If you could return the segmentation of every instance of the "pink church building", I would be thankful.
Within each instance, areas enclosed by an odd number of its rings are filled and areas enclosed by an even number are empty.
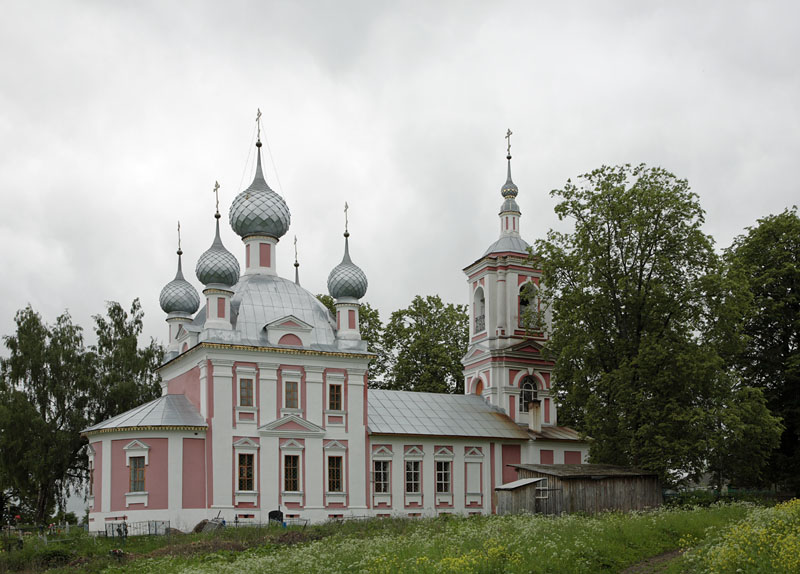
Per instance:
[[[290,229],[290,211],[283,198],[269,187],[262,172],[259,140],[254,181],[233,200],[228,221],[244,245],[244,269],[219,238],[220,213],[216,212],[216,233],[210,248],[200,256],[195,269],[205,301],[183,275],[179,248],[176,277],[161,290],[160,301],[169,329],[167,354],[161,367],[162,397],[84,430],[89,442],[90,486],[90,531],[122,521],[166,520],[175,528],[189,530],[202,520],[220,516],[229,521],[266,522],[269,511],[281,509],[285,516],[317,521],[356,516],[431,516],[444,513],[489,514],[496,511],[494,488],[517,479],[511,463],[568,464],[585,462],[589,446],[571,429],[558,425],[556,402],[550,394],[552,363],[542,357],[543,336],[531,335],[520,325],[523,308],[534,303],[521,292],[527,282],[539,283],[542,274],[528,262],[528,245],[520,236],[520,213],[508,155],[508,178],[501,191],[500,237],[466,269],[470,309],[469,348],[464,360],[465,395],[450,395],[369,389],[367,370],[371,355],[359,333],[359,309],[368,286],[366,274],[350,259],[349,234],[345,231],[343,260],[330,273],[327,287],[335,302],[335,316],[307,290],[276,272],[279,239]]]

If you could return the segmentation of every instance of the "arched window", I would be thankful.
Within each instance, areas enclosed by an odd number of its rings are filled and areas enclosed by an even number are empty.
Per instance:
[[[476,383],[474,390],[474,394],[481,396],[482,395],[483,387],[483,382],[484,381],[480,380]]]
[[[537,386],[535,380],[530,376],[526,376],[523,380],[520,386],[519,412],[528,412],[529,408],[529,404],[536,400],[537,400]]]
[[[474,323],[474,333],[479,333],[485,331],[485,299],[482,287],[478,287],[475,292],[473,301]]]
[[[537,314],[539,310],[539,305],[537,293],[537,286],[531,282],[525,282],[520,286],[519,295],[519,316],[518,320],[520,328],[526,328],[534,330],[538,330],[537,325],[539,321]]]

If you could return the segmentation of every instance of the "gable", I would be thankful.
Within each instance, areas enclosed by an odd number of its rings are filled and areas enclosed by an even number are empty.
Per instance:
[[[321,436],[325,433],[324,429],[296,415],[291,414],[272,421],[260,427],[258,431],[262,434],[270,436],[295,436],[299,437],[310,436]]]

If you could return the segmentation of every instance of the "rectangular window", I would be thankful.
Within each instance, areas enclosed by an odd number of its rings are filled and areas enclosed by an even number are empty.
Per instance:
[[[238,458],[239,462],[238,487],[239,491],[254,491],[254,454],[239,454]]]
[[[436,493],[450,493],[451,475],[451,461],[436,461]]]
[[[89,496],[93,496],[94,471],[93,462],[89,462]]]
[[[285,408],[292,409],[297,409],[299,404],[298,382],[294,381],[287,381],[285,384]]]
[[[284,460],[284,491],[289,492],[300,492],[299,473],[299,455],[285,455]]]
[[[405,489],[407,493],[420,493],[420,469],[421,461],[405,461]]]
[[[240,379],[240,406],[247,407],[251,407],[254,405],[253,388],[253,379]]]
[[[329,410],[340,411],[342,410],[342,385],[338,384],[332,384],[329,388]]]
[[[342,456],[330,456],[328,459],[328,492],[343,492]]]
[[[389,482],[390,473],[389,468],[389,461],[376,460],[374,463],[374,493],[390,493]]]
[[[466,465],[466,490],[468,494],[477,494],[481,493],[481,463],[477,462],[468,462]]]
[[[141,456],[129,458],[130,474],[130,487],[129,492],[145,492],[145,458]]]

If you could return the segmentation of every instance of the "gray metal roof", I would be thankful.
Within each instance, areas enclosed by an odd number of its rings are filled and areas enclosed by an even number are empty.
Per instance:
[[[528,440],[527,432],[506,415],[503,410],[493,406],[477,395],[458,395],[401,391],[377,390],[370,389],[368,397],[368,427],[371,434],[425,435],[515,439]]]
[[[657,473],[643,470],[618,466],[603,464],[557,464],[553,465],[541,464],[510,464],[511,467],[558,477],[564,479],[591,478],[597,479],[618,476],[657,476]]]
[[[313,327],[310,337],[310,348],[322,350],[338,350],[334,333],[335,323],[328,309],[312,294],[292,281],[273,275],[254,274],[241,276],[239,281],[233,288],[234,294],[231,300],[231,317],[233,326],[233,330],[208,330],[205,340],[253,346],[269,346],[265,326],[279,319],[292,315]],[[206,311],[204,306],[195,317],[193,325],[202,327],[205,321]]]
[[[152,401],[87,428],[81,433],[109,432],[120,430],[134,429],[138,427],[206,427],[207,425],[203,418],[194,406],[183,394],[178,395],[164,395]]]
[[[240,270],[238,261],[235,256],[226,249],[221,241],[219,227],[219,212],[216,215],[216,235],[211,247],[199,257],[196,267],[196,274],[201,283],[205,285],[216,284],[230,286],[235,285],[239,278]]]
[[[511,252],[523,254],[527,255],[529,245],[521,237],[509,235],[503,235],[486,250],[483,255],[484,257],[492,253]]]

